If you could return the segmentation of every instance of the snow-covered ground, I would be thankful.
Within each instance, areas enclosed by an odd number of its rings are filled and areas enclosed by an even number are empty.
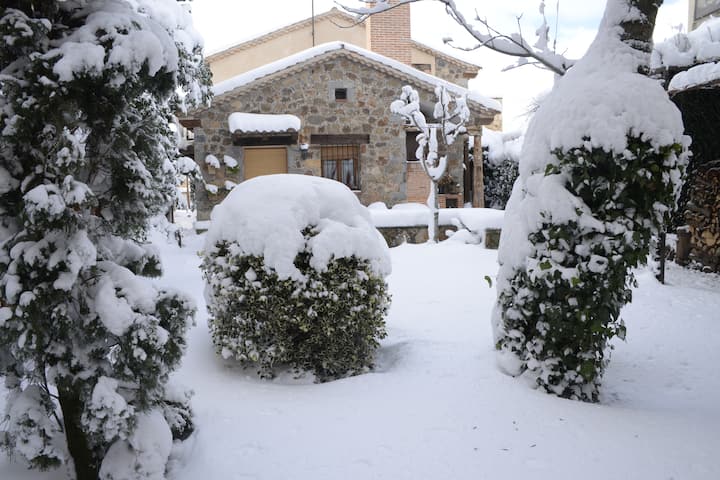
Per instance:
[[[720,478],[720,374],[720,277],[669,267],[667,286],[659,285],[648,271],[641,272],[634,302],[623,312],[628,326],[628,343],[618,343],[606,374],[601,404],[593,405],[559,399],[531,389],[523,382],[502,375],[495,369],[489,318],[495,292],[483,277],[497,274],[496,252],[454,242],[432,245],[406,245],[392,249],[393,274],[388,278],[394,301],[388,319],[388,337],[383,341],[373,373],[324,384],[285,376],[272,381],[257,379],[252,370],[245,371],[215,355],[207,329],[197,251],[202,245],[202,236],[187,235],[185,248],[161,244],[166,272],[161,281],[196,295],[199,310],[197,325],[190,333],[189,350],[176,379],[194,389],[197,432],[176,454],[170,480],[224,479],[400,480],[441,479],[646,479],[707,480]],[[29,473],[0,456],[0,480],[57,480],[66,478],[65,472]]]

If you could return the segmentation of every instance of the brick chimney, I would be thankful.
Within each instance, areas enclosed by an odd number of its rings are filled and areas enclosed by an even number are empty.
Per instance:
[[[411,66],[411,29],[410,4],[405,4],[382,13],[370,16],[367,22],[366,32],[368,49],[379,54],[392,58]],[[394,5],[398,4],[400,0],[388,0],[389,4]]]

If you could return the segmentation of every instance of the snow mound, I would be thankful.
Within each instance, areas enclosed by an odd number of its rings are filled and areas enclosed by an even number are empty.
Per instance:
[[[252,132],[271,133],[276,132],[299,131],[301,127],[301,121],[297,116],[286,114],[259,114],[239,112],[233,112],[228,118],[229,131],[232,133],[239,132]]]
[[[379,275],[386,276],[391,270],[388,247],[379,232],[373,227],[369,212],[359,201],[349,188],[339,182],[319,177],[288,174],[258,176],[240,184],[234,188],[223,202],[214,208],[206,238],[205,250],[210,251],[220,242],[238,243],[240,250],[238,254],[264,257],[265,268],[274,270],[281,279],[303,280],[303,276],[294,263],[298,254],[306,248],[306,240],[302,232],[309,226],[314,227],[317,233],[307,241],[307,249],[312,254],[311,266],[318,271],[324,271],[331,260],[337,258],[347,258],[352,256],[369,261],[371,269]]]
[[[679,67],[690,66],[694,64],[715,61],[720,59],[720,18],[711,18],[703,23],[696,29],[686,34],[680,33],[662,42],[656,44],[651,58],[651,67],[655,69],[663,67]]]
[[[682,90],[720,80],[720,62],[715,63],[708,63],[697,65],[685,71],[679,73],[674,76],[670,82],[668,88],[670,92]]]
[[[160,410],[155,409],[145,413],[138,414],[135,432],[126,440],[119,440],[112,445],[104,458],[100,472],[100,479],[105,480],[165,480],[165,469],[172,447],[172,434],[168,425]]]

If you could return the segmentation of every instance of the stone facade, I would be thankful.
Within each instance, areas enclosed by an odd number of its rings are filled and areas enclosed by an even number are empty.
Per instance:
[[[469,80],[467,74],[467,68],[453,62],[447,60],[441,56],[436,56],[435,61],[435,75],[440,78],[444,79],[448,81],[467,88]]]
[[[361,202],[366,205],[376,202],[384,202],[389,206],[408,201],[408,167],[406,151],[406,130],[401,118],[390,114],[389,105],[409,81],[390,74],[386,71],[345,50],[339,50],[318,60],[289,68],[216,98],[211,107],[194,113],[201,126],[195,129],[195,157],[207,182],[218,187],[217,195],[197,187],[198,220],[208,220],[211,208],[223,199],[227,192],[223,187],[226,181],[238,183],[244,180],[243,163],[244,147],[234,144],[227,122],[228,116],[234,112],[295,115],[303,121],[298,143],[310,143],[307,159],[303,159],[298,144],[287,145],[288,172],[321,176],[321,147],[310,142],[313,135],[366,135],[370,142],[360,144],[359,175],[360,189],[356,192]],[[459,137],[449,155],[448,171],[458,185],[463,185],[463,140]],[[229,155],[238,161],[238,167],[232,170],[223,165],[219,169],[210,167],[203,161],[211,153],[222,161],[224,155]],[[416,85],[424,101],[434,102],[434,95],[430,87]],[[334,88],[347,88],[347,100],[339,101],[334,98]],[[482,117],[474,113],[477,126],[490,121],[487,111]]]

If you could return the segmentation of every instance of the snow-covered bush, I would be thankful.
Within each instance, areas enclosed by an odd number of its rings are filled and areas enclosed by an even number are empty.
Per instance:
[[[483,128],[482,141],[483,150],[482,154],[484,187],[484,199],[486,208],[504,209],[510,196],[515,181],[519,174],[518,166],[523,139],[520,132],[502,133]]]
[[[258,364],[261,376],[273,376],[278,367],[287,366],[297,371],[311,371],[320,382],[362,372],[373,365],[374,352],[385,333],[384,317],[390,301],[384,277],[390,273],[389,251],[381,235],[371,224],[369,213],[345,185],[325,178],[294,175],[271,175],[254,178],[239,185],[213,211],[204,251],[202,267],[207,283],[206,291],[211,333],[218,352],[225,358],[234,357],[243,362]]]
[[[165,212],[175,199],[176,138],[169,125],[174,112],[208,97],[207,72],[202,56],[202,42],[192,28],[190,16],[173,0],[87,0],[79,1],[10,2],[20,9],[0,7],[0,165],[0,372],[10,393],[0,427],[3,446],[31,466],[42,468],[73,464],[77,480],[133,478],[163,479],[171,430],[162,414],[168,405],[164,384],[184,353],[186,332],[195,310],[191,300],[179,292],[163,289],[143,277],[161,274],[158,253],[145,243],[149,218]],[[168,434],[148,464],[147,431],[160,425]],[[122,474],[105,461],[110,452],[122,452],[127,461]]]
[[[646,262],[651,237],[669,218],[680,188],[688,141],[684,136],[681,115],[657,82],[638,72],[647,71],[650,29],[646,25],[649,17],[640,13],[634,0],[609,0],[600,31],[585,57],[561,77],[536,114],[527,131],[520,166],[520,176],[507,207],[499,254],[498,297],[493,323],[500,367],[514,376],[528,370],[541,388],[563,397],[597,402],[602,373],[607,361],[605,349],[613,336],[625,337],[625,327],[619,316],[621,307],[631,300],[634,279],[630,269]]]

